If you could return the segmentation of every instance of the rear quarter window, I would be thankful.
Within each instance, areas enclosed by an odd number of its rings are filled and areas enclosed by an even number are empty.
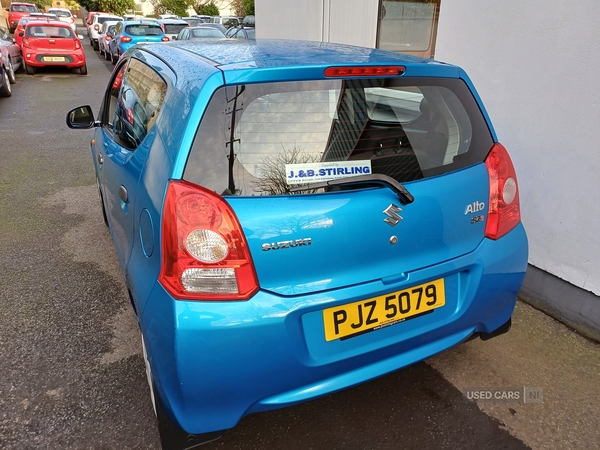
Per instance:
[[[118,143],[127,149],[134,150],[139,146],[155,123],[164,103],[167,87],[165,82],[155,70],[138,60],[132,58],[128,66],[123,65],[115,73],[106,98],[106,115],[104,121],[104,125]]]
[[[289,194],[291,188],[310,183],[371,173],[387,175],[402,183],[442,174],[482,161],[493,144],[489,130],[475,100],[464,81],[455,79],[408,78],[404,79],[364,79],[271,83],[224,87],[215,92],[197,132],[183,178],[222,194],[248,196]]]

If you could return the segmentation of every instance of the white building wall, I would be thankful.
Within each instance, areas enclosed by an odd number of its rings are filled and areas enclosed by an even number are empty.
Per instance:
[[[494,124],[499,139],[511,153],[519,178],[523,219],[530,241],[530,263],[535,266],[584,289],[600,295],[600,29],[598,23],[600,4],[597,0],[527,0],[441,0],[435,59],[460,65],[469,73],[481,96]]]
[[[317,0],[289,1],[283,2],[279,0],[255,0],[255,11],[257,19],[256,33],[258,38],[294,39],[341,43],[374,47],[376,40],[378,5],[378,0]]]

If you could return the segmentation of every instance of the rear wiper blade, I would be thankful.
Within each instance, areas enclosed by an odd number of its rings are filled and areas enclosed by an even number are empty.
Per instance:
[[[380,174],[369,174],[332,180],[323,182],[311,183],[306,185],[290,188],[290,192],[296,192],[315,189],[337,186],[345,186],[359,184],[376,184],[385,186],[391,189],[397,194],[400,201],[404,206],[413,202],[414,198],[406,188],[398,181],[386,175]]]

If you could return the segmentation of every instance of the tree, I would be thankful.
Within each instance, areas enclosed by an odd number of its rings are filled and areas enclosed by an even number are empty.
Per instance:
[[[230,8],[232,9],[234,15],[241,17],[248,15],[254,15],[254,0],[232,0],[230,4]]]
[[[85,8],[86,11],[99,11],[100,6],[99,8],[98,0],[78,0],[78,4],[79,3],[81,7]]]
[[[235,16],[242,17],[245,15],[244,12],[244,6],[243,4],[244,0],[232,0],[230,6],[232,12]]]
[[[243,13],[244,16],[249,15],[254,15],[255,13],[255,9],[254,0],[243,0],[244,14]]]
[[[209,3],[203,2],[195,2],[194,7],[195,11],[200,15],[219,16],[220,14],[219,9],[215,3],[211,0]]]
[[[187,11],[189,6],[193,4],[193,0],[162,0],[162,6],[164,9],[163,13],[167,12],[182,17],[184,17],[188,15]],[[154,11],[158,14],[161,13],[158,11]]]
[[[283,152],[275,155],[262,158],[258,167],[258,175],[256,180],[251,182],[253,189],[257,192],[269,195],[290,194],[290,187],[287,182],[286,164],[300,164],[314,162],[319,159],[314,155],[304,153],[300,147],[294,145],[293,149],[287,149],[283,146]]]
[[[104,11],[112,13],[121,16],[130,11],[135,11],[135,0],[98,0],[98,7],[100,11]]]
[[[52,5],[52,0],[33,0],[32,3],[33,3],[37,6],[40,11],[45,11],[46,9],[46,7],[51,7]]]

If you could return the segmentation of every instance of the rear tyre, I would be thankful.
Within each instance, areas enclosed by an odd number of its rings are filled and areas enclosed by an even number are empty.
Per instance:
[[[3,83],[1,88],[0,89],[0,97],[9,97],[12,95],[12,91],[8,74],[6,70],[2,69],[0,69],[1,71],[0,75],[3,79]]]
[[[9,59],[8,64],[8,76],[11,84],[15,84],[16,82],[16,78],[14,69],[11,61]]]
[[[104,53],[104,57],[106,61],[110,61],[112,58],[110,53],[108,52],[110,51],[105,51]]]
[[[79,68],[79,73],[82,75],[87,75],[88,71],[87,70],[87,66],[85,63],[83,66]]]
[[[99,50],[99,46],[98,42],[93,42],[93,45],[92,43],[94,50],[98,51],[96,50]]]
[[[103,198],[98,179],[97,178],[97,183],[98,191],[100,199],[101,206],[104,224],[108,227],[109,226],[106,211],[104,205]]]
[[[117,62],[119,58],[118,56],[115,57],[114,53],[112,56],[111,54],[112,64],[115,65],[116,65]]]
[[[187,449],[219,439],[225,431],[219,431],[200,434],[189,434],[182,429],[179,425],[169,417],[165,410],[158,394],[156,386],[153,380],[152,373],[148,359],[144,340],[142,335],[142,345],[147,377],[150,388],[151,398],[157,419],[162,449],[165,450],[178,450]]]
[[[35,68],[27,64],[25,64],[25,69],[27,74],[30,75],[34,75],[35,73]]]
[[[103,56],[105,52],[104,51],[102,46],[99,46],[99,55],[102,56]]]

